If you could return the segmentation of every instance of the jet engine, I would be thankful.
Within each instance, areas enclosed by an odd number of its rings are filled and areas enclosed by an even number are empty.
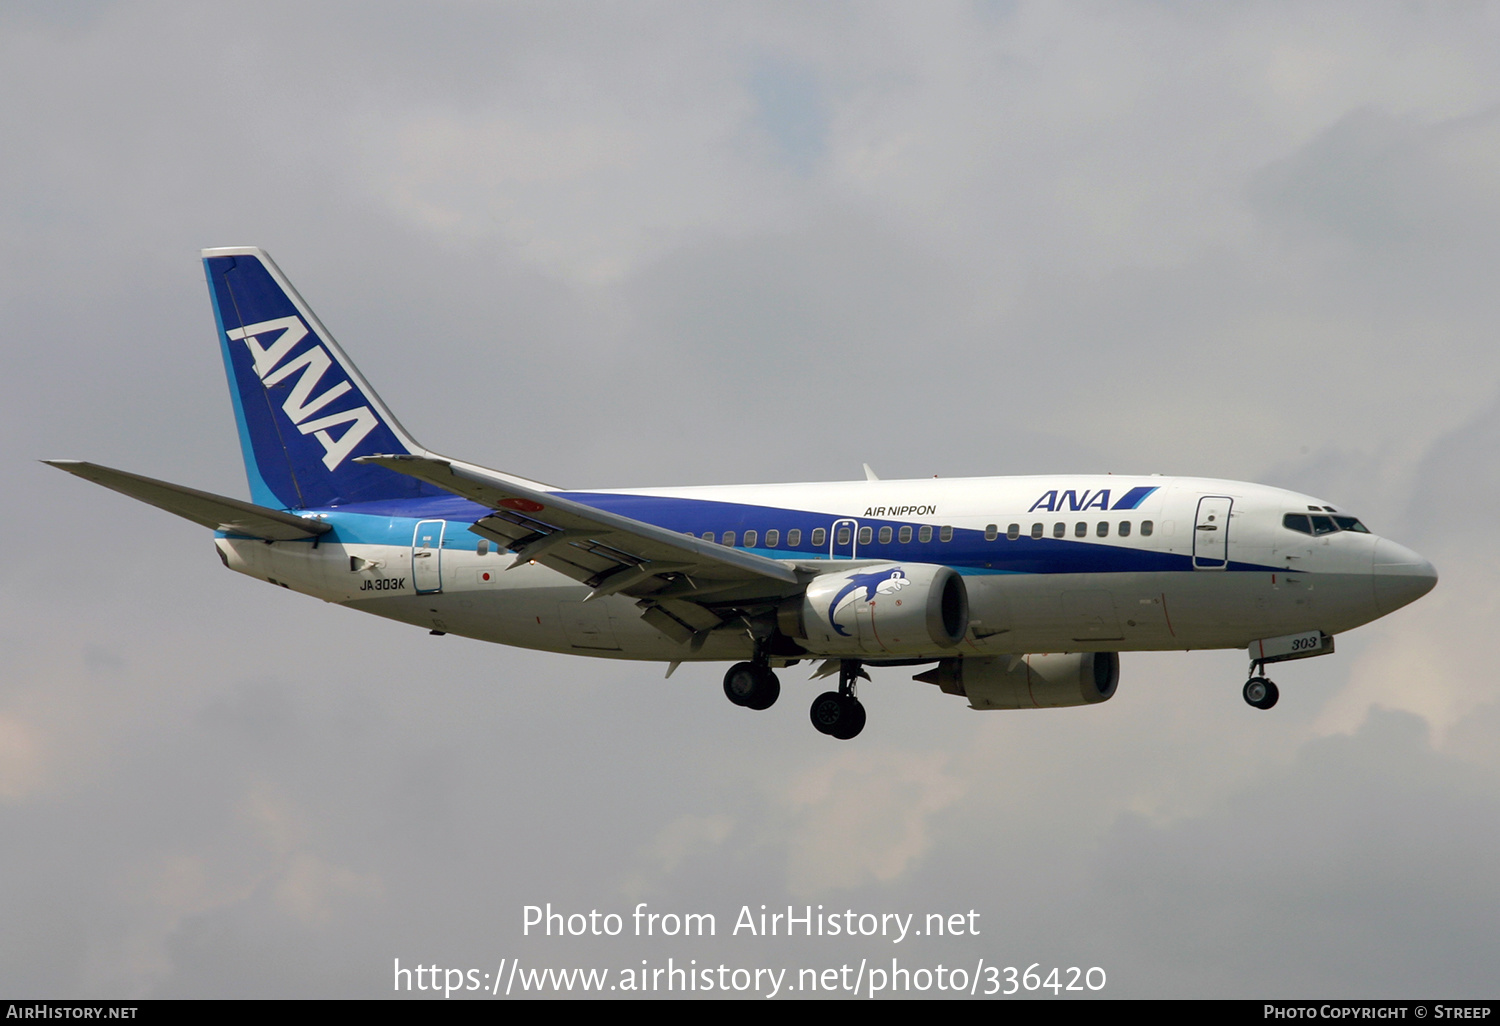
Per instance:
[[[809,583],[803,595],[785,599],[778,612],[778,628],[817,654],[859,656],[920,654],[955,648],[963,639],[969,627],[969,604],[963,578],[950,567],[929,564],[882,563],[823,573]]]
[[[1095,704],[1106,701],[1115,693],[1119,676],[1119,658],[1117,653],[1106,652],[943,659],[936,668],[914,677],[918,681],[939,685],[944,692],[968,697],[972,708],[980,710],[1050,708]]]

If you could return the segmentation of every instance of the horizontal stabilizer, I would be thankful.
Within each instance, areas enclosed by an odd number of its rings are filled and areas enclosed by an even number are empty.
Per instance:
[[[255,505],[247,502],[81,461],[65,460],[47,460],[42,462],[204,526],[216,530],[274,541],[303,539],[317,536],[329,530],[330,526],[319,521]]]

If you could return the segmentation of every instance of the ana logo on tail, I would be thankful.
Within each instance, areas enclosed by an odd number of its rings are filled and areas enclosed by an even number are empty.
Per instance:
[[[301,372],[282,405],[283,411],[302,434],[314,436],[324,448],[323,464],[330,471],[335,470],[379,423],[368,405],[311,419],[331,403],[353,388],[348,380],[339,381],[317,396],[312,395],[333,362],[327,351],[320,345],[311,346],[294,359],[287,359],[292,350],[310,333],[300,317],[291,316],[227,330],[230,340],[244,341],[253,359],[255,372],[268,390],[286,380],[300,368]],[[275,331],[281,334],[264,348],[257,337]],[[345,424],[349,425],[337,439],[332,435],[331,429]]]

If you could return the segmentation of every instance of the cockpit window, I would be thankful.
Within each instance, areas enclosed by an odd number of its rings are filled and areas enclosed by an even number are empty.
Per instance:
[[[1345,531],[1368,534],[1369,530],[1356,518],[1340,515],[1333,516],[1317,514],[1289,513],[1284,515],[1283,522],[1284,527],[1301,533],[1319,536]]]

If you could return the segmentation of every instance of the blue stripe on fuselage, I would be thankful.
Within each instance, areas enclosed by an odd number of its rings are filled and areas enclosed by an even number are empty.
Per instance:
[[[1093,540],[1019,537],[986,541],[982,530],[954,528],[952,542],[869,543],[858,545],[859,558],[947,565],[967,574],[1054,574],[1191,571],[1191,554],[1176,554]],[[744,530],[764,531],[801,529],[804,543],[796,549],[757,546],[748,550],[773,559],[827,559],[828,546],[810,547],[811,530],[830,527],[837,519],[854,519],[878,533],[880,527],[924,526],[914,523],[745,504],[671,497],[573,492],[560,492],[561,496],[676,532],[698,536],[732,530],[742,539]],[[412,499],[392,499],[345,505],[321,511],[333,530],[319,539],[323,542],[410,546],[416,521],[436,518],[467,526],[491,512],[490,508],[450,495]],[[453,550],[472,550],[478,541],[463,530],[448,530],[442,548]],[[1272,571],[1276,568],[1231,562],[1230,571]]]
[[[1158,490],[1158,486],[1139,486],[1129,490],[1111,507],[1111,511],[1132,511],[1138,508],[1147,497]]]

